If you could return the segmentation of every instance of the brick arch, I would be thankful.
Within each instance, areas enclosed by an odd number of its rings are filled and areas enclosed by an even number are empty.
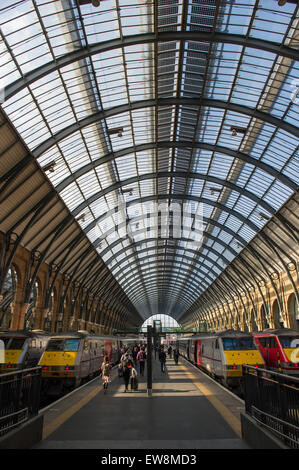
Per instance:
[[[290,325],[291,328],[299,330],[299,306],[294,293],[292,293],[288,296],[287,303],[287,309]]]

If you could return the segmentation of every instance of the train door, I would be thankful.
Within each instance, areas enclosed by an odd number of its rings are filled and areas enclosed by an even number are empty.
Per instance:
[[[196,362],[198,366],[202,366],[202,345],[201,340],[197,340],[197,349]]]
[[[197,352],[198,344],[198,340],[195,340],[194,343],[193,359],[193,363],[196,364],[197,364]]]
[[[221,351],[219,345],[219,340],[217,337],[213,342],[213,354],[214,362],[213,360],[214,368],[214,374],[217,376],[222,376],[222,368]]]
[[[110,340],[105,340],[105,356],[108,356],[109,362],[113,361],[112,360],[112,341]]]

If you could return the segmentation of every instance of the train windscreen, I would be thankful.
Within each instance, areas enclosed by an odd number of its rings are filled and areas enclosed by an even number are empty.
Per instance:
[[[11,338],[9,342],[5,344],[6,349],[9,350],[18,350],[22,349],[26,338]]]
[[[53,340],[49,340],[46,350],[47,351],[77,351],[79,346],[79,339],[51,339]]]
[[[299,335],[297,336],[279,336],[279,340],[283,348],[294,348],[299,347]]]
[[[254,343],[253,338],[249,337],[245,337],[247,338],[222,338],[223,346],[224,350],[252,350],[256,349],[256,347]]]

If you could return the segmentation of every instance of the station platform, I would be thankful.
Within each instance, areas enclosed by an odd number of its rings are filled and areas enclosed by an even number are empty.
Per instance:
[[[117,370],[113,371],[112,380],[105,395],[100,378],[95,379],[66,397],[41,411],[44,418],[43,439],[32,449],[240,449],[249,449],[248,445],[241,438],[240,412],[244,410],[244,402],[183,359],[176,365],[173,360],[168,358],[165,373],[161,372],[159,360],[153,360],[153,385],[151,398],[147,392],[146,367],[144,377],[139,376],[139,390],[124,392],[125,386],[122,378],[118,377]]]

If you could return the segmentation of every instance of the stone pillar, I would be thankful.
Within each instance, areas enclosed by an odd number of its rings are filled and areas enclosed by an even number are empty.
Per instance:
[[[10,329],[13,330],[20,330],[24,329],[24,323],[26,314],[30,304],[26,303],[19,303],[13,302],[10,304],[12,316]]]
[[[44,324],[46,316],[48,312],[48,309],[41,307],[35,307],[33,308],[34,320],[34,329],[44,329]]]

